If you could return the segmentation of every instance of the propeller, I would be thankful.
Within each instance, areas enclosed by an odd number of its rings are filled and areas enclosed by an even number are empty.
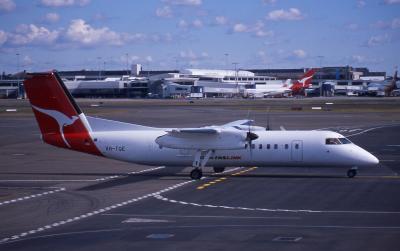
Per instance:
[[[252,155],[252,141],[258,139],[259,137],[256,133],[252,132],[251,131],[251,123],[249,120],[248,125],[248,130],[246,134],[246,141],[248,142],[249,152],[250,150],[250,155]]]

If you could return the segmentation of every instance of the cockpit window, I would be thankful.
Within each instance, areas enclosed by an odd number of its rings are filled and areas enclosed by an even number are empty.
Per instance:
[[[329,145],[334,145],[347,144],[351,144],[352,142],[346,138],[327,138],[326,140],[326,144]]]
[[[351,144],[352,143],[349,139],[345,138],[339,138],[340,142],[343,144]]]
[[[327,138],[326,140],[326,144],[329,145],[338,145],[342,144],[339,140],[338,138]]]

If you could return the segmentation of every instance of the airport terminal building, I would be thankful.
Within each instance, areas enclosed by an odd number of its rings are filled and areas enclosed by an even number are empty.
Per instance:
[[[285,81],[299,79],[307,69],[265,69],[229,70],[194,69],[151,71],[143,71],[140,65],[133,65],[130,70],[91,71],[87,70],[75,71],[59,71],[60,76],[73,96],[91,98],[185,98],[190,97],[194,98],[217,97],[244,97],[247,90],[283,85]],[[355,68],[348,66],[343,67],[323,67],[317,69],[312,82],[313,88],[308,91],[314,95],[350,94],[363,91],[371,82],[386,80],[386,72],[372,72],[365,68]],[[0,81],[0,98],[15,98],[24,96],[23,83],[24,73],[12,75],[2,75]]]

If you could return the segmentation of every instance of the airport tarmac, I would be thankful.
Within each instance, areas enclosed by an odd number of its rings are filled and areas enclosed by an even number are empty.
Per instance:
[[[56,148],[43,144],[40,140],[38,128],[27,102],[22,100],[0,100],[0,215],[1,221],[0,250],[107,250],[111,249],[168,250],[397,250],[400,245],[400,202],[397,195],[400,190],[400,98],[328,99],[280,100],[255,100],[207,100],[196,101],[146,100],[77,100],[83,111],[88,115],[147,125],[165,127],[186,127],[225,123],[238,119],[248,118],[256,119],[256,125],[265,126],[269,119],[272,129],[326,129],[338,131],[379,158],[381,162],[379,167],[359,170],[358,176],[353,179],[346,178],[345,169],[255,167],[251,168],[231,167],[222,174],[215,174],[206,168],[205,178],[199,181],[189,180],[189,168],[152,167],[120,162]],[[5,112],[9,108],[17,111]],[[321,107],[320,111],[311,107]]]

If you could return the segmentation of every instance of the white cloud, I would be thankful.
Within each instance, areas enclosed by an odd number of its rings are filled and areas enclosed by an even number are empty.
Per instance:
[[[364,0],[358,0],[357,2],[357,6],[358,8],[362,8],[365,7],[366,3]]]
[[[13,11],[16,7],[16,5],[13,0],[0,0],[0,11],[3,11],[8,12]]]
[[[391,23],[391,28],[395,29],[400,28],[400,18],[394,18]]]
[[[199,28],[203,27],[203,24],[201,20],[197,19],[193,21],[192,24],[194,27]]]
[[[218,25],[223,25],[227,24],[228,20],[227,17],[223,16],[218,16],[216,17],[215,18],[215,23]]]
[[[84,6],[90,3],[90,0],[41,0],[41,4],[44,6],[49,7],[61,7],[78,6]]]
[[[145,58],[146,62],[152,62],[153,60],[152,56],[146,56]]]
[[[1,30],[0,31],[0,46],[2,46],[7,40],[7,33]]]
[[[184,51],[180,51],[179,55],[182,59],[186,59],[194,61],[201,60],[203,60],[209,57],[208,53],[204,52],[198,53],[193,52],[190,48],[190,50]]]
[[[234,24],[232,28],[232,31],[236,33],[248,33],[252,34],[257,37],[261,37],[272,36],[274,32],[270,31],[266,31],[264,28],[264,23],[260,21],[259,21],[254,25],[248,25],[241,23]]]
[[[201,20],[197,19],[196,19],[192,21],[187,21],[183,19],[181,19],[178,23],[178,27],[183,29],[187,29],[191,27],[194,28],[202,28],[203,26],[203,22]]]
[[[178,23],[178,27],[183,28],[184,28],[184,29],[188,27],[189,25],[185,20],[181,19]]]
[[[22,58],[22,66],[26,66],[33,65],[34,63],[34,62],[31,58],[30,56],[26,55]]]
[[[243,32],[248,32],[248,28],[245,24],[239,23],[235,24],[233,27],[233,31],[236,32],[240,33]]]
[[[116,63],[120,63],[125,64],[128,62],[128,64],[131,64],[133,62],[138,62],[140,60],[140,56],[134,55],[128,55],[130,54],[126,55],[126,54],[120,57],[118,62]]]
[[[384,0],[384,3],[389,5],[396,4],[400,4],[400,0]]]
[[[271,31],[258,30],[253,34],[257,37],[265,37],[274,35],[275,34]]]
[[[357,55],[353,55],[351,58],[352,62],[357,63],[365,63],[366,59],[365,56]]]
[[[304,17],[300,10],[296,8],[290,8],[289,10],[285,10],[281,9],[280,10],[276,10],[269,12],[266,18],[266,19],[275,21],[286,20],[290,20],[288,21],[295,20],[302,20]]]
[[[390,42],[390,36],[387,34],[383,34],[385,35],[379,35],[370,37],[367,42],[368,47],[377,46]]]
[[[168,4],[175,5],[194,6],[198,6],[202,4],[202,0],[164,0],[162,1]]]
[[[388,29],[390,28],[395,29],[400,28],[400,18],[395,18],[390,21],[384,21],[380,20],[370,26],[380,29]]]
[[[57,13],[47,13],[45,16],[45,20],[50,23],[55,23],[59,21],[60,17]]]
[[[307,55],[307,54],[304,50],[300,49],[296,49],[298,50],[294,50],[292,53],[294,57],[295,56],[297,58],[302,59],[306,57]]]
[[[79,43],[79,44],[88,46],[98,44],[121,45],[126,41],[123,40],[131,40],[140,39],[140,37],[136,37],[136,35],[120,34],[111,30],[107,27],[98,28],[98,29],[94,28],[85,22],[85,20],[80,19],[72,20],[66,32],[66,37],[71,41]]]
[[[47,45],[52,44],[59,38],[60,32],[56,30],[51,31],[44,27],[39,27],[33,24],[25,25],[27,24],[23,24],[18,26],[15,33],[9,33],[8,35],[9,39],[8,40],[11,44],[16,45],[25,45],[30,44]]]
[[[168,6],[162,6],[164,7],[157,8],[156,11],[156,16],[165,18],[169,18],[172,17],[172,11],[170,7]]]

